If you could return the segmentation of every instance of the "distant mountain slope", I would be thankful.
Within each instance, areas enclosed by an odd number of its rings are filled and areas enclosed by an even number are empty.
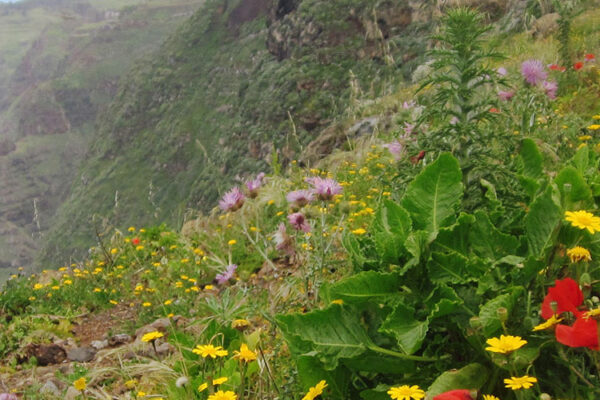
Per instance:
[[[197,9],[204,0],[76,0],[24,0],[15,4],[0,4],[0,267],[12,268],[31,263],[57,208],[65,198],[90,139],[98,112],[104,109],[116,94],[120,77],[127,72],[134,60],[157,49],[168,35]]]
[[[45,245],[42,260],[57,259],[62,261],[93,242],[96,229],[102,230],[102,221],[121,226],[125,223],[144,224],[156,222],[181,223],[190,208],[208,210],[215,206],[217,197],[238,178],[267,168],[272,154],[277,153],[280,161],[290,161],[348,106],[354,84],[375,95],[396,85],[423,53],[429,18],[418,2],[409,1],[335,0],[212,0],[187,21],[156,53],[137,63],[132,73],[123,79],[116,99],[99,120],[99,128],[85,162],[68,199],[62,206]]]

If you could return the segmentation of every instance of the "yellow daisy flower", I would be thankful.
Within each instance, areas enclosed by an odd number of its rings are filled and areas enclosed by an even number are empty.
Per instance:
[[[493,395],[483,395],[483,400],[500,400],[499,398]]]
[[[256,360],[257,356],[256,352],[251,351],[246,344],[241,344],[240,350],[238,351],[234,351],[234,358],[236,358],[240,360],[240,361],[249,362]]]
[[[538,325],[533,328],[533,331],[536,331],[545,330],[555,326],[555,325],[559,323],[564,319],[562,318],[558,318],[557,315],[554,315],[546,321]]]
[[[398,387],[391,387],[387,392],[393,400],[419,400],[425,398],[425,392],[416,385],[413,386],[403,385]]]
[[[161,332],[157,331],[152,331],[154,332],[150,332],[143,335],[141,339],[142,342],[151,342],[163,337],[165,335]]]
[[[208,383],[202,383],[200,386],[199,384],[198,391],[201,392],[205,390],[208,388]]]
[[[213,394],[208,397],[208,400],[237,400],[237,396],[234,392],[230,391],[226,391],[226,392],[219,390],[219,391]]]
[[[87,382],[85,376],[74,381],[73,384],[74,388],[79,391],[83,391],[85,390],[87,386]]]
[[[566,221],[571,222],[572,226],[582,229],[587,229],[593,235],[596,231],[600,231],[600,217],[596,217],[593,214],[586,211],[581,210],[579,211],[569,211],[565,212],[565,217]]]
[[[325,380],[321,380],[320,382],[315,385],[315,386],[310,388],[308,393],[301,399],[303,400],[313,400],[317,397],[323,393],[323,389],[328,386]]]
[[[581,261],[590,261],[592,260],[590,252],[586,249],[580,246],[575,247],[567,250],[567,255],[573,263]]]
[[[537,378],[525,375],[521,377],[513,377],[504,379],[505,387],[513,390],[526,389],[532,388],[533,384],[537,382]]]
[[[501,335],[500,338],[490,338],[485,342],[490,346],[485,348],[488,351],[497,353],[508,354],[520,348],[528,342],[524,340],[519,336]]]
[[[213,385],[220,385],[228,381],[228,377],[219,377],[221,378],[214,379],[212,382]]]
[[[192,352],[201,356],[204,358],[210,357],[210,358],[214,359],[218,357],[223,357],[228,355],[228,351],[223,349],[221,345],[216,347],[210,344],[207,345],[197,345],[195,349],[192,350]]]

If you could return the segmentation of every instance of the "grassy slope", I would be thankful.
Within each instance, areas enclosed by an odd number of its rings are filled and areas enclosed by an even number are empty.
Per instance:
[[[280,158],[292,158],[347,106],[350,93],[350,69],[362,85],[379,94],[383,87],[391,88],[408,64],[398,61],[387,66],[379,57],[358,59],[356,53],[370,45],[364,32],[352,25],[351,17],[332,19],[332,15],[349,15],[351,7],[361,17],[370,18],[371,0],[347,0],[333,2],[303,1],[296,15],[323,25],[324,32],[320,37],[344,37],[339,43],[309,44],[294,49],[294,57],[279,61],[266,50],[267,31],[264,16],[239,25],[231,22],[230,17],[240,2],[231,2],[223,14],[219,8],[221,1],[214,1],[188,21],[156,54],[143,60],[123,82],[117,99],[100,121],[100,129],[81,174],[91,179],[87,185],[75,184],[68,200],[60,209],[55,227],[45,248],[43,259],[63,259],[74,251],[90,244],[93,229],[92,216],[99,216],[118,226],[127,223],[143,224],[164,221],[174,225],[180,225],[190,209],[208,210],[213,207],[219,194],[241,175],[267,168],[272,148],[278,148]],[[400,54],[411,51],[418,54],[425,42],[413,39],[404,41],[394,50]],[[409,39],[418,26],[411,26],[402,36]],[[293,135],[288,111],[297,133]],[[311,128],[311,121],[316,121],[317,128]],[[115,208],[115,195],[120,200]]]

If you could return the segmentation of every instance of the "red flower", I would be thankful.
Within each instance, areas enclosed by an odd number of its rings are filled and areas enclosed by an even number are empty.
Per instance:
[[[500,113],[500,110],[496,108],[492,108],[494,107],[490,108],[489,112],[494,113]]]
[[[549,69],[555,71],[560,71],[562,72],[566,70],[566,68],[562,66],[560,66],[556,64],[552,64],[548,66]]]
[[[433,398],[433,400],[473,400],[472,394],[474,391],[463,389],[459,389],[457,390],[452,390],[438,395]]]
[[[574,347],[586,347],[595,350],[600,350],[599,342],[597,321],[591,318],[587,319],[579,317],[572,326],[564,325],[558,325],[555,332],[557,341],[567,346]]]
[[[136,237],[137,238],[133,238],[131,241],[132,244],[136,246],[139,245],[140,241],[140,239]]]
[[[573,67],[576,70],[581,70],[579,69],[583,68],[583,62],[579,61],[580,62],[576,62]]]
[[[586,54],[584,57],[586,61],[590,61],[595,60],[595,58],[594,54]]]
[[[583,294],[578,285],[573,279],[569,278],[564,279],[555,281],[555,286],[549,289],[547,294],[542,304],[541,314],[544,319],[549,319],[555,314],[559,314],[565,312],[572,312],[578,318],[582,313],[576,309],[583,303]],[[553,302],[555,306],[553,310]]]
[[[419,152],[417,156],[412,156],[410,159],[413,164],[417,164],[419,161],[423,159],[426,153],[423,149],[422,151]]]

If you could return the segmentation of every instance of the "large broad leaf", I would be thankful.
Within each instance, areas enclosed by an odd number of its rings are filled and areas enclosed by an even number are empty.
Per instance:
[[[415,228],[424,230],[430,233],[438,232],[440,228],[449,224],[454,217],[463,195],[462,175],[458,161],[451,155],[446,153],[439,156],[437,160],[428,166],[410,183],[402,200],[403,207],[411,214]]]
[[[470,248],[469,232],[471,231],[471,227],[475,222],[475,217],[469,214],[461,213],[454,225],[440,229],[437,238],[433,244],[433,248],[439,251],[445,252],[450,251],[454,251],[466,256],[469,254]]]
[[[425,231],[412,231],[407,238],[404,245],[407,250],[413,257],[403,266],[402,272],[406,271],[412,267],[419,264],[421,260],[427,249],[429,241],[429,234]]]
[[[520,242],[516,237],[500,232],[491,222],[485,212],[480,210],[474,213],[476,220],[469,232],[471,246],[474,252],[481,257],[496,261],[505,256],[515,254]]]
[[[532,203],[529,211],[525,218],[525,223],[526,237],[529,247],[529,254],[536,257],[542,257],[546,248],[550,246],[553,242],[556,230],[562,218],[562,213],[558,202],[553,192],[551,185],[547,190]]]
[[[372,300],[377,301],[383,301],[387,297],[400,294],[400,279],[397,273],[383,273],[372,271],[367,271],[343,279],[332,285],[324,285],[321,291],[325,301],[329,302],[333,300],[340,299],[347,303],[361,303]]]
[[[297,358],[296,362],[300,379],[305,390],[308,391],[309,388],[316,385],[320,380],[326,380],[327,386],[328,398],[340,400],[344,400],[348,398],[348,392],[351,387],[350,379],[352,375],[350,370],[343,366],[339,366],[333,370],[326,370],[316,357],[308,356],[302,356]]]
[[[523,164],[523,168],[522,175],[528,178],[537,179],[542,178],[543,174],[543,158],[537,146],[533,140],[527,138],[523,140],[521,145],[520,156]]]
[[[382,262],[388,264],[397,264],[404,250],[403,244],[411,230],[412,226],[412,222],[407,211],[397,204],[389,200],[385,200],[378,210],[373,221],[370,231],[372,232],[378,254]]]
[[[318,310],[305,314],[298,314],[280,315],[276,317],[276,321],[291,349],[297,355],[309,355],[317,357],[326,370],[336,369],[340,359],[357,357],[365,352],[367,348],[372,342],[361,323],[359,314],[351,307],[334,304],[323,310]]]
[[[456,284],[466,283],[475,280],[483,274],[489,266],[482,260],[475,257],[468,258],[458,253],[454,252],[444,253],[434,252],[427,264],[430,280],[439,284],[451,283]]]
[[[360,393],[361,399],[366,400],[389,400],[390,396],[387,392],[391,386],[381,384],[373,389],[369,389],[365,390]]]
[[[571,160],[571,162],[576,168],[580,174],[585,175],[589,168],[594,166],[592,164],[590,161],[589,146],[583,146],[578,150]]]
[[[445,372],[438,377],[427,390],[426,400],[430,400],[434,397],[440,394],[451,390],[460,389],[471,389],[478,390],[484,385],[488,378],[489,372],[482,364],[472,363],[458,370],[454,370]]]
[[[489,338],[502,328],[501,314],[499,311],[506,314],[506,318],[509,318],[517,302],[525,291],[522,287],[516,287],[509,293],[503,294],[489,301],[480,308],[479,318],[483,331],[484,336]]]
[[[428,321],[417,321],[414,316],[415,310],[400,302],[380,327],[380,331],[394,336],[397,340],[399,346],[405,354],[412,354],[420,348],[425,338],[428,328]]]
[[[342,236],[342,244],[348,253],[353,264],[356,269],[359,270],[366,266],[378,265],[379,261],[373,258],[370,253],[368,246],[364,246],[355,235],[347,232]],[[364,239],[363,242],[364,243],[367,239]]]
[[[562,196],[563,202],[563,207],[566,209],[572,209],[575,202],[584,202],[581,208],[586,208],[587,203],[592,202],[592,191],[585,181],[581,173],[573,167],[567,166],[561,170],[555,180],[555,182]]]
[[[342,363],[350,369],[365,372],[372,372],[395,375],[400,375],[412,372],[414,372],[416,366],[414,361],[401,359],[394,357],[386,356],[376,352],[368,351],[357,358],[342,360]]]
[[[454,313],[461,310],[462,300],[452,288],[442,285],[435,289],[424,302],[429,312],[429,319],[430,321],[436,318],[440,318]]]

